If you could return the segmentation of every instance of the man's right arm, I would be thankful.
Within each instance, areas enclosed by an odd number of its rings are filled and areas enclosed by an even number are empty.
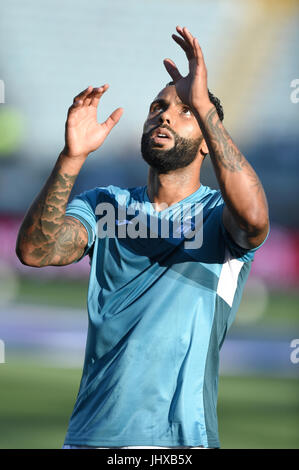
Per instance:
[[[70,194],[76,179],[89,153],[100,147],[111,130],[121,117],[122,109],[118,108],[111,114],[105,122],[100,125],[97,121],[97,109],[99,101],[104,92],[108,89],[108,84],[98,88],[89,87],[73,99],[73,104],[69,109],[66,125],[65,138],[65,147],[60,155],[52,172],[45,185],[29,209],[20,228],[17,240],[16,251],[18,257],[22,263],[30,266],[39,267],[53,265],[67,265],[81,258],[86,248],[88,241],[88,234],[83,224],[76,219],[65,215],[66,209]]]
[[[65,216],[66,206],[77,175],[78,175],[82,165],[79,161],[75,164],[66,156],[62,153],[59,157],[53,171],[50,176],[44,187],[33,203],[26,215],[19,231],[16,248],[16,252],[21,262],[24,264],[36,267],[40,267],[52,265],[67,265],[79,259],[83,254],[88,241],[87,231],[81,222],[76,219]]]

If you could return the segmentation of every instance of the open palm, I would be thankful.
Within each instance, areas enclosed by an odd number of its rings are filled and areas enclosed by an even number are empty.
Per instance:
[[[95,88],[89,87],[74,98],[73,104],[69,109],[68,115],[66,123],[65,136],[66,149],[69,156],[76,157],[86,156],[91,152],[95,151],[104,141],[111,130],[119,120],[123,112],[122,108],[117,108],[108,118],[105,122],[101,123],[97,122],[97,110],[100,99],[109,86],[107,84],[99,88]]]

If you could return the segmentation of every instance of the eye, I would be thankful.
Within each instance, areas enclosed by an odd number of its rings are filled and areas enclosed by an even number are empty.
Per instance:
[[[191,116],[191,112],[189,108],[187,107],[183,107],[182,109],[182,113],[187,116]]]
[[[152,105],[150,109],[150,112],[157,112],[161,110],[162,110],[162,105],[157,103],[153,105]]]

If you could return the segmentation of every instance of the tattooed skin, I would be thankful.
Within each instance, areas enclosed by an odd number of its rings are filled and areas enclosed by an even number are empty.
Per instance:
[[[60,165],[58,161],[53,171],[45,186],[33,204],[26,216],[20,229],[17,244],[17,253],[20,259],[25,257],[21,255],[21,248],[26,251],[26,259],[29,259],[31,264],[39,267],[51,265],[64,265],[69,264],[78,259],[83,255],[88,240],[88,236],[85,227],[77,220],[71,217],[65,216],[66,206],[77,175],[70,175],[61,172]]]
[[[206,131],[208,134],[208,140],[213,153],[212,155],[221,166],[231,172],[238,172],[245,171],[247,175],[252,183],[251,187],[255,189],[257,193],[262,192],[262,185],[257,175],[249,163],[238,149],[227,131],[222,124],[218,116],[216,109],[212,108],[207,114],[205,119],[206,127]]]
[[[198,121],[205,139],[225,204],[223,211],[223,223],[233,239],[238,245],[244,248],[249,249],[260,245],[265,238],[268,231],[268,210],[266,197],[261,183],[253,168],[239,150],[224,127],[220,119],[214,106],[213,106],[202,116],[198,116]]]

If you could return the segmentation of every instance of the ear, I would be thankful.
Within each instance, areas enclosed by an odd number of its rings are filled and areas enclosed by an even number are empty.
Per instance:
[[[205,158],[209,153],[209,151],[206,143],[205,140],[203,140],[200,146],[200,151],[201,155]]]

